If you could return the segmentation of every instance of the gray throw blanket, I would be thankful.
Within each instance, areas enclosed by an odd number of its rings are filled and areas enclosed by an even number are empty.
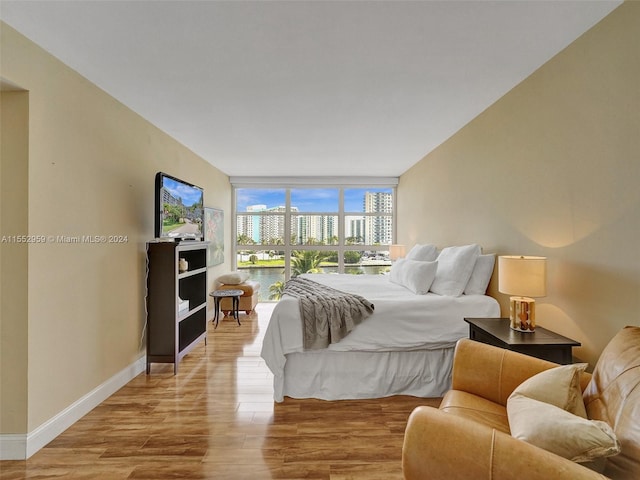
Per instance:
[[[289,280],[285,285],[283,293],[298,298],[303,325],[303,349],[319,349],[326,348],[329,344],[338,342],[354,329],[356,325],[373,313],[374,305],[361,296],[337,290],[305,278],[296,277]]]

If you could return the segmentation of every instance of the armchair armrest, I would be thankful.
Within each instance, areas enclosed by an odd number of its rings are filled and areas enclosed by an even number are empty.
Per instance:
[[[475,422],[429,407],[417,407],[409,417],[405,433],[402,457],[403,473],[406,480],[446,479],[451,480],[481,479],[502,480],[513,479],[515,474],[531,480],[545,480],[604,479],[607,478],[576,463],[514,438],[480,423]]]
[[[459,390],[474,394],[504,406],[508,397],[519,384],[534,375],[550,368],[558,366],[557,364],[515,352],[467,339],[462,339],[457,342],[454,359],[452,377],[452,390]],[[581,381],[584,390],[590,378],[590,374],[583,374]]]

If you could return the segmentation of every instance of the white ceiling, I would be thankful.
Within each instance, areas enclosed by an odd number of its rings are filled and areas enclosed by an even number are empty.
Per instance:
[[[0,0],[0,18],[145,118],[227,174],[235,176],[399,176],[620,4],[620,1],[260,1],[24,1]]]

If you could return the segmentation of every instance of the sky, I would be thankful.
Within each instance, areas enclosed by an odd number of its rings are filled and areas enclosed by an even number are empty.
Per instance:
[[[305,188],[303,189],[291,189],[291,206],[296,207],[302,212],[338,212],[339,188]],[[237,212],[245,212],[247,207],[253,205],[264,205],[268,208],[286,205],[285,189],[251,189],[241,188],[236,190]],[[391,193],[392,188],[358,188],[356,189],[344,189],[345,212],[362,212],[365,192],[386,192]]]
[[[188,185],[174,180],[168,177],[164,177],[163,182],[163,187],[171,193],[175,197],[181,197],[183,206],[191,206],[197,203],[201,203],[203,194],[202,190],[200,188]]]

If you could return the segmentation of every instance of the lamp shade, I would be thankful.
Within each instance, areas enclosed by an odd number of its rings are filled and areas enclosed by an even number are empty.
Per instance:
[[[405,253],[405,246],[400,244],[393,244],[389,246],[389,258],[393,261],[397,260],[399,258],[404,257]]]
[[[501,293],[524,297],[542,297],[546,296],[546,257],[526,256],[500,256],[498,259],[498,274],[499,276],[498,289]]]

